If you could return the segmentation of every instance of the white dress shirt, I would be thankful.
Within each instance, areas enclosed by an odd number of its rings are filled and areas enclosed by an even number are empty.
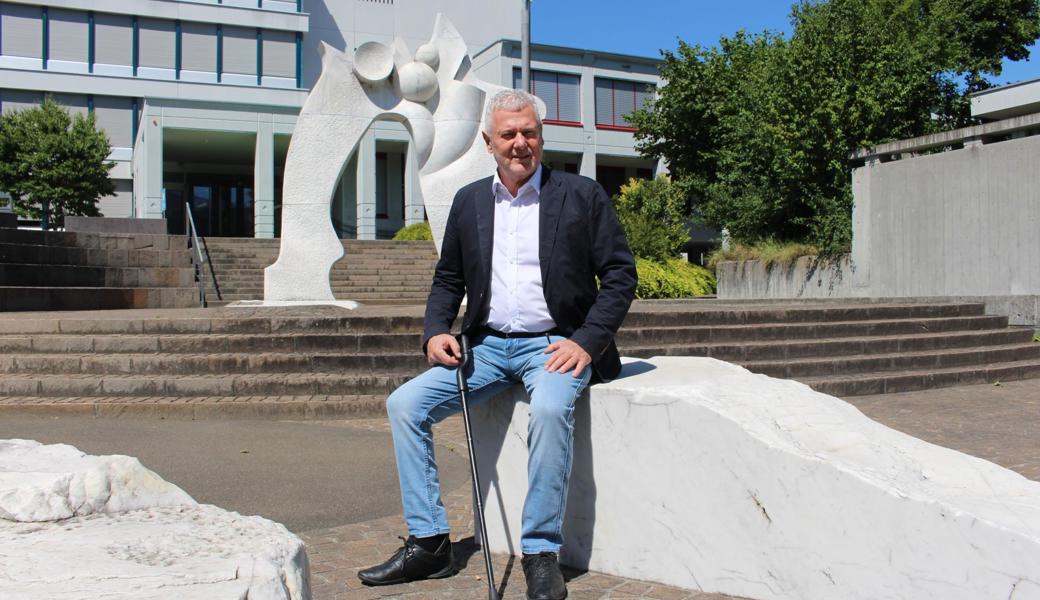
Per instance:
[[[503,332],[538,332],[547,331],[555,327],[544,297],[539,255],[539,205],[542,168],[540,164],[529,181],[519,188],[517,196],[513,197],[501,180],[496,169],[492,184],[495,205],[492,268],[490,291],[490,309],[487,326]]]

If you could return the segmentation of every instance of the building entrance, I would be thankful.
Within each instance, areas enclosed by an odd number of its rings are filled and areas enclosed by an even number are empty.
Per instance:
[[[205,237],[254,237],[254,203],[252,182],[241,176],[233,175],[205,175],[189,174],[183,186],[165,189],[166,211],[169,228],[172,233],[185,233],[185,205],[190,206],[198,234]]]

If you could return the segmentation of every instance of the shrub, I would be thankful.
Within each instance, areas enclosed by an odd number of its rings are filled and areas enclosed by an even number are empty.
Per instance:
[[[664,174],[653,180],[630,179],[621,189],[615,201],[618,216],[634,255],[662,262],[676,256],[680,247],[690,238],[686,227],[685,206],[685,195],[680,186],[673,184]]]
[[[432,233],[429,222],[424,222],[411,225],[402,228],[395,233],[393,240],[400,241],[433,241]]]
[[[734,261],[760,260],[767,269],[773,266],[789,266],[797,259],[804,256],[817,256],[821,254],[820,249],[813,245],[797,242],[781,242],[770,239],[751,245],[737,243],[733,244],[727,249],[720,249],[715,251],[709,256],[708,263],[709,268],[715,269],[720,262]]]
[[[636,299],[647,299],[687,298],[714,294],[716,289],[716,280],[712,273],[705,268],[692,264],[682,258],[672,258],[665,261],[657,261],[636,257],[638,280],[636,291]]]

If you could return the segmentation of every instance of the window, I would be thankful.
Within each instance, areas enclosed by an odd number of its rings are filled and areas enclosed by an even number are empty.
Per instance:
[[[601,128],[615,128],[627,130],[634,130],[633,125],[624,118],[637,109],[642,108],[646,101],[651,98],[654,92],[654,85],[645,83],[610,79],[596,78],[595,85],[596,125]]]
[[[263,68],[262,72],[264,76],[270,76],[288,78],[294,78],[296,70],[296,54],[295,37],[293,33],[289,32],[265,30],[263,34]]]
[[[182,71],[214,73],[216,69],[216,28],[214,24],[190,22],[182,22],[182,42],[181,46],[182,58]]]
[[[0,54],[11,56],[42,58],[42,12],[39,6],[5,3],[0,5],[0,31],[2,35],[0,39]]]
[[[546,113],[544,120],[550,123],[579,125],[581,120],[580,111],[580,79],[577,75],[536,70],[532,70],[529,91],[544,101],[546,105]],[[521,69],[513,69],[513,87],[519,90],[521,83]]]
[[[51,8],[49,12],[50,40],[49,58],[53,60],[87,63],[88,55],[88,34],[87,13],[74,11]]]

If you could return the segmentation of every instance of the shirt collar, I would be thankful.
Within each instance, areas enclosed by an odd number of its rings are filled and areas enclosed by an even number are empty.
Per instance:
[[[528,181],[518,189],[517,198],[524,194],[525,189],[531,189],[536,195],[540,195],[541,182],[542,178],[542,165],[539,163],[536,170]],[[497,167],[493,176],[492,187],[493,195],[497,198],[499,189],[508,196],[511,196],[508,190],[500,178]]]

